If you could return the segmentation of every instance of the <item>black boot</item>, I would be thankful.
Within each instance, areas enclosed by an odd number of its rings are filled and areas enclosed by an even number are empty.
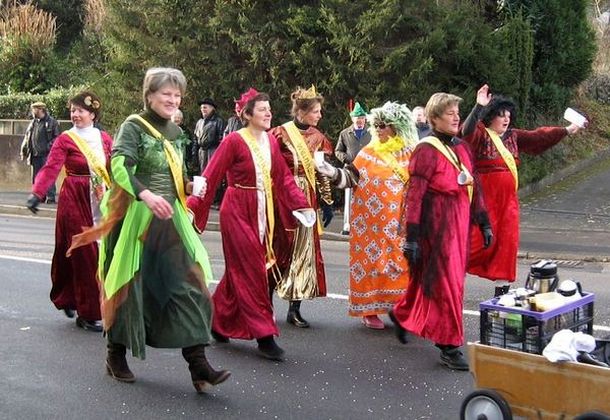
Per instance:
[[[440,345],[436,345],[441,351],[440,360],[442,365],[446,366],[450,369],[455,370],[465,371],[469,370],[469,365],[466,359],[461,351],[458,347],[450,345]]]
[[[212,337],[214,338],[216,342],[225,344],[230,342],[228,341],[230,341],[229,337],[225,336],[218,332],[213,329],[212,328],[211,333]]]
[[[279,347],[276,343],[273,336],[268,336],[258,339],[257,338],[258,345],[258,349],[262,356],[268,359],[278,361],[282,361],[283,359],[284,350]]]
[[[303,319],[300,313],[300,309],[301,301],[290,300],[289,310],[287,314],[287,322],[299,328],[309,328],[309,323]]]
[[[184,358],[188,363],[193,385],[198,393],[202,393],[211,386],[217,385],[223,382],[229,378],[231,374],[228,370],[215,371],[210,365],[205,355],[205,346],[202,344],[181,349]]]
[[[135,381],[135,377],[129,368],[126,359],[126,349],[125,345],[108,342],[107,347],[107,351],[106,368],[108,375],[117,380],[123,382],[131,383]]]
[[[394,332],[400,343],[405,344],[409,343],[408,342],[408,335],[407,331],[403,328],[395,317],[395,316],[392,309],[388,313],[389,317],[394,325]]]

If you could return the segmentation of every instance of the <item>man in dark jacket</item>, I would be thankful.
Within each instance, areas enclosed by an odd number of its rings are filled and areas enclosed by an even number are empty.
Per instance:
[[[46,106],[43,102],[36,102],[31,105],[31,110],[33,118],[26,131],[21,147],[20,155],[22,160],[26,160],[28,164],[32,166],[32,183],[34,183],[36,176],[40,170],[45,164],[53,142],[56,137],[60,134],[59,124],[55,119],[48,114]],[[56,189],[54,183],[48,190],[46,198],[46,203],[55,203]]]
[[[353,110],[349,113],[353,124],[341,131],[335,149],[335,154],[338,160],[345,164],[349,164],[354,160],[360,149],[369,143],[371,139],[371,135],[366,128],[366,112],[362,106],[357,101]]]
[[[195,143],[193,148],[193,152],[199,165],[200,173],[204,170],[223,137],[225,125],[224,121],[216,112],[217,107],[215,102],[210,98],[205,98],[199,102],[202,117],[196,124],[194,132],[195,138]]]

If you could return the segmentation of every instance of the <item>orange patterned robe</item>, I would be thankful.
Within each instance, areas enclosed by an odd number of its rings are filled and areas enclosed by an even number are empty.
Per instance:
[[[404,194],[407,186],[395,173],[370,144],[360,151],[353,163],[359,174],[358,184],[354,191],[351,206],[352,217],[350,235],[350,270],[349,315],[359,317],[383,314],[387,313],[406,291],[409,277],[408,264],[402,250],[404,239],[399,233],[399,225]],[[411,148],[404,148],[393,154],[398,164],[408,176],[408,168]]]

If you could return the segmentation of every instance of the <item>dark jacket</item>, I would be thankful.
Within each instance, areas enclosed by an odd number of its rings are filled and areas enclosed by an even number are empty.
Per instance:
[[[359,151],[371,141],[371,134],[365,128],[360,139],[356,138],[355,131],[353,124],[351,126],[341,131],[338,141],[335,148],[335,154],[338,160],[347,165],[348,164],[352,163]]]
[[[214,149],[218,147],[223,136],[225,124],[222,118],[215,112],[205,119],[203,118],[198,121],[195,128],[195,138],[198,148],[205,149]]]
[[[47,113],[42,119],[34,118],[29,124],[24,137],[21,147],[21,158],[29,161],[31,157],[45,157],[48,155],[54,140],[60,133],[59,125],[57,121]]]
[[[228,119],[226,127],[223,134],[223,138],[227,136],[229,134],[235,131],[237,131],[244,127],[243,126],[243,125],[240,118],[239,117],[234,115]]]

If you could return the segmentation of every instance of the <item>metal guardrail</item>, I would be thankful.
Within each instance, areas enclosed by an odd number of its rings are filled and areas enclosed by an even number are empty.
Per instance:
[[[27,128],[31,120],[5,119],[0,119],[0,135],[24,135]],[[71,120],[58,120],[60,127],[62,131],[71,127]]]

